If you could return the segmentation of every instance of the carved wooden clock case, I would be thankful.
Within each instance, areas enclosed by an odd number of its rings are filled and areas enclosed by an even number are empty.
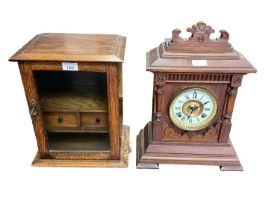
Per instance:
[[[188,164],[219,165],[221,170],[243,170],[229,137],[232,124],[231,118],[238,88],[239,88],[244,74],[257,72],[256,70],[241,54],[234,50],[228,41],[229,37],[229,33],[223,30],[220,31],[221,35],[218,39],[210,39],[210,35],[215,31],[203,22],[199,22],[186,30],[192,34],[188,39],[183,39],[178,35],[182,32],[176,28],[172,33],[172,38],[167,40],[147,53],[147,71],[154,73],[153,101],[152,120],[142,129],[137,137],[137,168],[158,168],[159,164]]]

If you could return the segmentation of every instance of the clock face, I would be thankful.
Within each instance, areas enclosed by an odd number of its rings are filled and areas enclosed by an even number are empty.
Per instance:
[[[178,127],[182,129],[187,130],[193,131],[202,129],[210,125],[214,119],[217,113],[218,107],[217,101],[213,93],[206,88],[196,87],[191,87],[182,90],[175,96],[171,102],[169,109],[169,114],[172,122]]]

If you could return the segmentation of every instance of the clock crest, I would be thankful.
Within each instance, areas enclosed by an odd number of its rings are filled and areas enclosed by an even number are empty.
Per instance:
[[[229,33],[224,30],[219,31],[221,34],[219,38],[211,39],[209,35],[215,31],[203,22],[199,22],[186,30],[192,34],[189,38],[184,38],[180,37],[181,30],[177,29],[173,30],[171,39],[168,39],[158,47],[151,50],[147,53],[147,71],[154,73],[154,83],[153,106],[152,121],[147,124],[140,132],[137,138],[137,168],[158,168],[159,164],[169,163],[174,164],[196,164],[217,165],[221,167],[221,170],[242,170],[242,167],[229,138],[230,130],[232,125],[231,120],[234,104],[238,89],[241,85],[243,75],[256,72],[256,70],[241,54],[234,50],[228,41],[229,37]]]

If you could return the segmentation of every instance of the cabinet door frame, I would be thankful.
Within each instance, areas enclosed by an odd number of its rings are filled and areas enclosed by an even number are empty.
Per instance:
[[[44,124],[42,111],[39,104],[39,97],[35,80],[34,75],[29,62],[19,62],[19,67],[24,88],[27,102],[28,103],[29,111],[31,117],[35,135],[36,137],[37,142],[38,152],[41,158],[46,158],[50,156],[49,151],[47,135]]]
[[[21,75],[26,97],[29,107],[30,113],[35,103],[36,111],[36,116],[31,116],[32,121],[37,142],[39,154],[41,158],[47,158],[51,156],[49,149],[48,143],[48,139],[44,124],[42,111],[39,104],[39,97],[33,71],[42,70],[62,71],[62,67],[61,62],[45,62],[39,61],[31,62],[26,61],[22,62],[19,62],[19,66]],[[109,131],[110,149],[110,159],[116,160],[120,160],[120,115],[119,106],[120,108],[119,99],[119,65],[116,63],[92,63],[82,62],[78,63],[79,71],[97,72],[101,72],[106,73],[107,83],[108,116]],[[108,160],[108,157],[104,158]],[[93,151],[95,153],[99,152]]]
[[[118,64],[114,63],[108,63],[105,67],[106,72],[107,76],[107,89],[108,111],[109,133],[110,142],[111,158],[112,159],[116,159],[116,160],[120,159],[120,113],[119,106],[120,108],[119,101],[119,68]]]

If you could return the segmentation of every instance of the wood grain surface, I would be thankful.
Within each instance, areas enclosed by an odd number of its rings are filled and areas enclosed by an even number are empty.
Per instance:
[[[39,34],[36,36],[22,48],[14,55],[10,59],[10,61],[18,61],[22,60],[29,61],[75,61],[98,62],[123,62],[125,45],[126,38],[118,35],[94,34],[96,35],[86,34],[70,34],[46,33],[44,34]]]
[[[34,103],[35,105],[35,109],[36,115],[31,117],[37,142],[38,149],[40,157],[48,157],[49,155],[47,138],[45,129],[44,128],[43,115],[41,110],[38,104],[39,100],[39,96],[38,95],[34,78],[33,73],[30,69],[29,63],[25,62],[19,62],[19,67],[24,88],[27,101],[30,110],[31,112],[31,104]]]

